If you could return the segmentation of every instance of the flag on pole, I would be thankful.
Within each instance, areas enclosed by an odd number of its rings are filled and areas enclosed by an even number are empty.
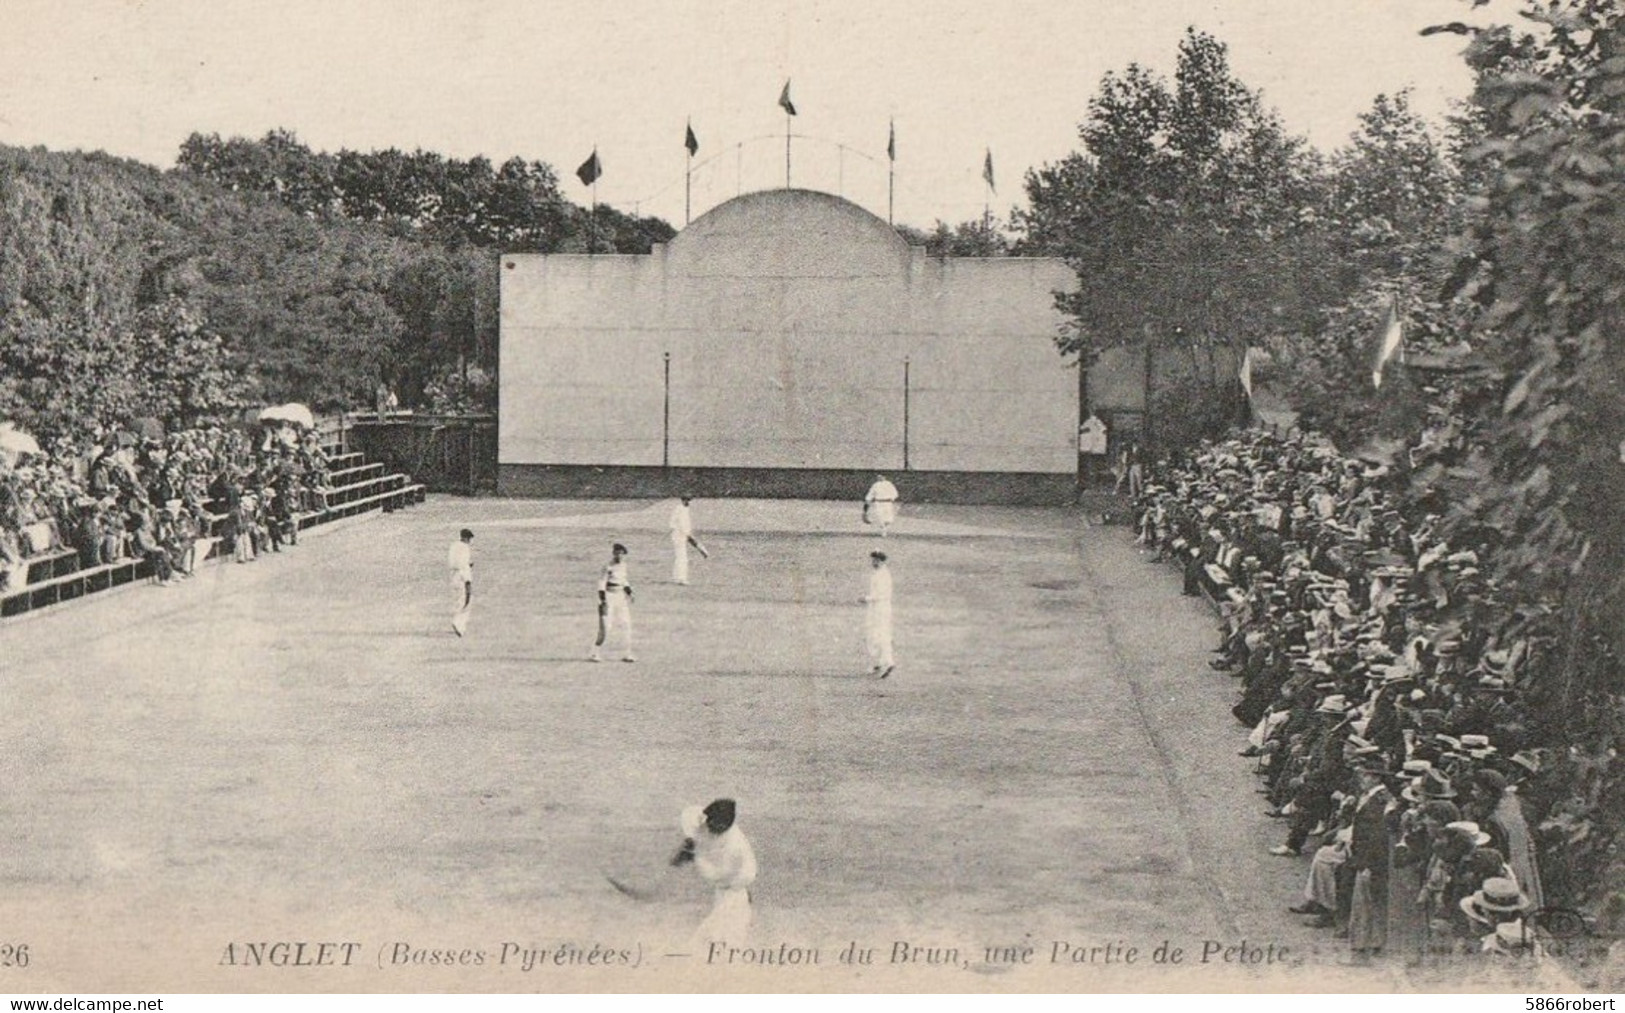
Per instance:
[[[990,148],[989,147],[986,151],[983,172],[983,178],[990,190],[996,192],[996,188],[994,180],[994,171]]]
[[[1247,398],[1251,400],[1253,394],[1252,371],[1252,350],[1250,346],[1245,348],[1242,356],[1238,373],[1239,379]]]
[[[1386,309],[1377,336],[1375,345],[1376,349],[1372,373],[1372,377],[1374,388],[1380,390],[1386,365],[1392,359],[1397,357],[1400,362],[1404,362],[1403,339],[1403,330],[1397,307],[1397,299],[1392,299]]]
[[[895,161],[895,125],[893,120],[889,126],[888,143],[886,151],[890,161]]]
[[[778,100],[778,105],[783,108],[788,115],[793,116],[797,115],[797,111],[791,99],[790,92],[790,79],[787,79],[784,85]]]
[[[583,185],[592,185],[602,174],[602,167],[595,147],[589,158],[575,171]]]
[[[690,156],[696,155],[699,148],[699,143],[690,123],[686,128],[685,144]]]

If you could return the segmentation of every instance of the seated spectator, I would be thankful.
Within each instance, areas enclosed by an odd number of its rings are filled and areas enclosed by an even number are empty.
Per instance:
[[[128,525],[134,550],[138,558],[151,562],[154,568],[153,575],[160,587],[172,585],[173,569],[168,550],[158,538],[154,523],[148,515],[138,512],[131,514]]]
[[[0,521],[0,591],[13,591],[19,589],[25,584],[27,577],[27,567],[19,538],[12,522]]]

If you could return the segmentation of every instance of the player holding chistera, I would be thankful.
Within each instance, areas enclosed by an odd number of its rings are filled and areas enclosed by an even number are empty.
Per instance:
[[[867,593],[862,600],[866,605],[866,639],[872,666],[870,674],[878,674],[881,679],[888,677],[894,669],[892,634],[892,579],[888,565],[888,558],[884,552],[876,551],[870,554],[872,570]]]
[[[448,562],[454,602],[452,618],[452,628],[459,637],[465,636],[471,610],[472,588],[472,568],[471,545],[474,536],[472,530],[462,529],[458,540],[451,543],[448,553]]]
[[[590,661],[597,662],[602,660],[601,652],[611,629],[618,627],[624,629],[625,651],[622,661],[634,663],[630,607],[633,597],[633,590],[630,584],[625,559],[630,553],[624,545],[617,543],[612,546],[612,559],[605,567],[598,583],[598,607],[599,623],[597,639],[589,656]]]
[[[750,843],[736,823],[736,803],[731,799],[717,799],[705,807],[691,806],[682,811],[680,823],[685,839],[682,847],[670,863],[677,867],[692,861],[699,874],[714,888],[713,908],[695,932],[696,941],[742,943],[748,931],[752,915],[749,889],[757,877],[757,863]]]
[[[896,503],[900,495],[895,485],[882,475],[877,475],[875,481],[868,490],[864,498],[863,518],[865,523],[879,526],[883,537],[896,518]]]
[[[691,497],[684,495],[673,508],[669,522],[673,553],[673,582],[684,586],[689,583],[688,558],[688,548],[691,544],[704,558],[709,558],[708,549],[693,536],[693,523],[690,511]]]

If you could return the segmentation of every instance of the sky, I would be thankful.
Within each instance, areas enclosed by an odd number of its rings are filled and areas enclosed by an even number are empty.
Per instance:
[[[896,123],[894,220],[920,226],[979,218],[987,205],[999,217],[1021,202],[1023,172],[1078,150],[1077,128],[1103,74],[1136,62],[1171,75],[1181,34],[1191,24],[1227,42],[1234,72],[1280,112],[1288,128],[1326,151],[1344,144],[1376,94],[1412,87],[1415,107],[1439,118],[1471,88],[1459,35],[1419,36],[1427,24],[1474,19],[1467,0],[758,0],[612,0],[606,3],[495,0],[0,0],[0,144],[105,151],[167,168],[191,131],[256,137],[283,127],[317,150],[422,148],[460,159],[482,154],[498,163],[514,155],[553,164],[567,197],[585,205],[593,195],[573,174],[596,146],[603,168],[596,199],[630,212],[660,215],[680,228],[685,219],[686,121],[701,144],[691,172],[693,217],[740,192],[785,185],[785,115],[776,102],[787,78],[798,114],[791,122],[791,184],[843,194],[884,218],[888,213],[887,124]],[[981,179],[986,153],[994,163],[994,192]]]

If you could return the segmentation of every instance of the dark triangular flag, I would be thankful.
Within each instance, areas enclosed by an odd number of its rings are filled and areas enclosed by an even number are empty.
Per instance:
[[[788,78],[784,85],[777,103],[785,110],[788,115],[793,116],[797,115],[797,111],[791,99],[790,92],[790,81]]]
[[[996,192],[994,177],[994,172],[990,149],[989,147],[986,151],[983,172],[983,178],[987,185],[990,191]]]
[[[576,170],[576,174],[584,185],[592,185],[602,174],[602,166],[595,148],[589,158]]]
[[[894,121],[890,124],[889,130],[887,150],[888,159],[894,162],[896,157],[895,144],[895,126]]]
[[[699,143],[690,123],[686,128],[685,146],[691,157],[698,153]]]

